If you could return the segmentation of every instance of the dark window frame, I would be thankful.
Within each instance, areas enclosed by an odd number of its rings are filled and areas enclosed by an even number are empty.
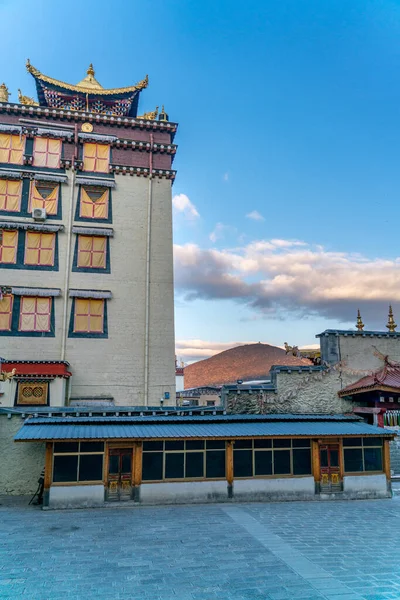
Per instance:
[[[52,472],[51,485],[87,485],[104,483],[104,469],[105,463],[104,459],[105,455],[105,442],[94,440],[75,441],[62,441],[53,443],[52,468]],[[68,457],[66,456],[77,457],[76,466],[76,479],[68,480],[54,480],[55,470],[55,465],[58,457]],[[90,456],[102,456],[101,474],[101,478],[97,479],[80,479],[80,471],[81,457],[87,457]],[[67,452],[68,448],[62,451],[57,451],[57,443],[68,444],[78,444],[78,449]],[[85,449],[85,446],[83,446],[89,442],[90,443],[103,444],[103,450],[92,451]]]
[[[261,479],[266,478],[273,479],[285,477],[312,477],[312,465],[311,438],[304,438],[304,441],[300,438],[251,438],[252,464],[252,474],[244,476],[237,476],[234,468],[234,479],[245,479],[254,478]],[[294,473],[294,462],[293,458],[294,452],[308,450],[310,459],[309,463],[310,465],[309,473]],[[261,456],[261,453],[266,453],[269,452],[271,457],[272,470],[272,474],[256,474],[256,463]],[[283,453],[290,452],[290,467],[289,472],[283,473],[276,472],[277,468],[275,461],[275,453]],[[234,461],[235,463],[235,453],[248,452],[250,448],[235,448],[235,441],[233,445]],[[271,440],[271,446],[266,448],[259,447],[264,440],[266,447],[269,440]],[[300,442],[304,443],[300,447]],[[295,446],[293,443],[295,440]]]
[[[352,437],[350,438],[343,438],[342,449],[343,471],[345,476],[347,475],[380,474],[384,472],[383,450],[384,446],[384,440],[381,436],[376,438],[376,444],[372,444],[375,438],[367,437]],[[362,470],[346,470],[346,454],[351,450],[361,451]],[[376,450],[380,449],[381,468],[377,470],[372,470],[366,469],[365,451]],[[351,440],[355,440],[352,444]]]
[[[146,450],[146,443],[153,444],[155,441],[143,441],[142,470],[142,482],[148,483],[155,482],[171,482],[225,480],[226,478],[226,444],[225,440],[162,440],[163,445],[162,449]],[[148,479],[143,477],[143,455],[155,454],[162,455],[162,479]],[[211,455],[218,452],[224,455],[224,474],[219,477],[207,477],[207,455],[210,460]],[[183,477],[166,477],[166,468],[167,456],[176,455],[183,455]],[[192,454],[203,454],[203,476],[186,476],[187,468],[187,455]],[[184,449],[172,450],[166,449],[166,443],[175,442],[184,442]],[[216,441],[220,441],[224,443],[224,447],[218,448],[213,448],[212,445]],[[204,443],[204,448],[197,448],[193,447],[193,442],[197,442],[195,441]],[[208,442],[211,445],[208,447]],[[189,443],[189,449],[187,446]]]

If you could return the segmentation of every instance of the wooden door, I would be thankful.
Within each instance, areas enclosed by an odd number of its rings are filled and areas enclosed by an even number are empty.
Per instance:
[[[339,444],[325,444],[320,446],[320,468],[321,472],[320,485],[320,490],[322,493],[327,492],[337,492],[342,490],[342,483],[340,475],[340,449]]]
[[[107,497],[108,501],[115,501],[130,500],[132,497],[132,479],[133,457],[133,448],[110,448],[109,451],[108,464]]]

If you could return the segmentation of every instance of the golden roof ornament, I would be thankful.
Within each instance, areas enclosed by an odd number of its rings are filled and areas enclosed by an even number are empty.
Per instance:
[[[0,102],[8,102],[9,96],[10,95],[7,87],[4,82],[0,85]]]
[[[389,307],[388,322],[386,326],[388,328],[389,332],[395,332],[397,325],[394,320],[394,319],[392,307],[391,304]]]
[[[143,115],[136,117],[139,119],[151,120],[155,120],[157,118],[158,112],[158,106],[155,107],[157,108],[153,111],[148,112],[143,114]]]
[[[8,380],[12,380],[16,374],[17,373],[17,369],[15,368],[10,372],[8,372],[0,371],[0,381],[4,382]]]
[[[168,115],[165,111],[164,105],[162,105],[162,108],[160,113],[159,114],[159,120],[162,121],[168,121],[169,119]]]
[[[23,95],[20,89],[18,89],[18,95],[19,103],[23,105],[34,106],[39,106],[39,105],[33,98]]]
[[[86,77],[81,81],[77,84],[77,87],[89,88],[93,90],[100,90],[104,89],[103,87],[94,77],[95,73],[92,62],[91,64],[90,62],[89,68],[88,68]]]
[[[356,327],[359,331],[363,331],[364,327],[364,323],[362,322],[361,313],[360,315],[360,311],[358,308],[357,316],[357,320]]]

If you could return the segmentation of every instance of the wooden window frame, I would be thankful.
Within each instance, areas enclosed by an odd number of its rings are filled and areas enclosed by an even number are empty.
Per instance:
[[[52,216],[56,216],[58,213],[58,207],[60,192],[60,183],[47,182],[43,181],[33,180],[30,186],[29,195],[28,212],[31,213],[36,208],[41,208],[46,210],[46,214]],[[56,188],[57,192],[55,202],[55,210],[49,211],[46,205],[48,198],[43,198],[36,186],[43,187],[53,187],[51,194]],[[40,197],[35,195],[35,187]],[[41,206],[32,206],[35,204],[41,204]]]
[[[233,453],[242,451],[252,451],[252,475],[241,477],[237,477],[233,471],[233,476],[235,480],[258,479],[298,478],[312,477],[313,475],[312,438],[304,437],[304,440],[309,442],[309,446],[299,446],[293,447],[293,440],[303,439],[303,438],[286,438],[282,437],[268,438],[260,438],[246,438],[246,441],[251,441],[252,443],[251,447],[242,449],[240,448],[235,449],[235,439],[233,440]],[[310,450],[310,474],[293,474],[293,450]],[[255,475],[255,452],[272,452],[272,469],[273,473],[269,475]],[[290,473],[280,474],[274,474],[274,452],[289,451],[290,453]],[[253,443],[257,440],[271,440],[272,443],[270,448],[255,448]],[[290,439],[290,446],[279,448],[274,448],[274,440]]]
[[[343,476],[365,476],[377,474],[381,474],[385,472],[385,461],[384,456],[385,452],[384,443],[385,440],[382,436],[380,445],[368,445],[364,446],[364,439],[374,439],[372,438],[367,438],[360,436],[353,435],[349,438],[361,438],[361,445],[353,446],[349,446],[345,445],[346,438],[343,439],[341,446],[343,470]],[[368,471],[365,470],[365,456],[364,449],[367,448],[381,448],[382,465],[382,469],[375,471],[370,470]],[[362,452],[363,471],[345,471],[345,450],[352,450],[354,449],[363,451]]]
[[[86,333],[95,335],[96,334],[103,334],[104,332],[105,300],[101,298],[100,299],[88,298],[75,298],[74,316],[73,325],[73,333],[84,334]],[[90,322],[90,317],[97,317],[100,315],[92,315],[90,311],[90,306],[93,301],[98,302],[102,302],[102,328],[100,331],[98,330],[85,329],[87,330],[76,329],[76,316],[86,316],[88,320],[88,327]],[[79,304],[78,300],[82,300],[89,303],[89,309],[88,313],[77,313],[77,305]]]
[[[13,148],[13,142],[14,138],[25,141],[25,137],[18,134],[11,134],[7,133],[1,134],[1,132],[0,131],[0,135],[3,135],[10,136],[11,143],[9,148],[5,147],[0,147],[1,150],[5,150],[8,151],[8,157],[4,164],[6,163],[11,164],[16,164],[21,165],[23,164],[24,154],[25,149],[23,146],[22,150]],[[21,159],[17,162],[9,160],[11,159],[11,154],[14,150],[15,151],[21,152]]]
[[[33,232],[27,231],[25,241],[24,264],[28,266],[33,266],[54,267],[55,263],[56,233],[41,232],[31,231]],[[38,248],[29,247],[29,239],[30,235],[40,235],[40,244]],[[38,262],[27,262],[27,258],[28,250],[38,250]],[[52,259],[51,263],[47,263],[41,262],[41,252],[48,252],[50,249],[52,252]],[[47,236],[52,236],[52,248],[42,248],[42,239],[44,235]]]
[[[5,207],[0,209],[0,212],[4,212],[13,213],[17,214],[21,212],[22,189],[22,181],[13,179],[9,180],[4,180],[6,184],[6,191],[4,195],[5,197]],[[10,209],[7,205],[8,203],[8,199],[12,197],[18,197],[18,206],[17,210]],[[8,183],[19,183],[19,190],[18,194],[12,194],[8,192]]]
[[[12,327],[13,306],[14,300],[14,296],[11,294],[5,294],[2,299],[6,298],[10,298],[11,299],[10,304],[10,310],[6,312],[1,310],[1,304],[0,307],[0,314],[9,316],[9,327],[6,329],[0,329],[0,331],[11,331]]]
[[[54,442],[52,446],[51,482],[51,485],[60,487],[67,486],[100,485],[100,484],[104,485],[106,461],[105,459],[107,447],[104,440],[88,440],[57,440],[57,442],[63,442],[67,443],[74,442],[78,442],[78,451],[74,452],[54,452]],[[58,456],[78,456],[76,476],[78,478],[74,481],[68,482],[54,482],[54,458]],[[103,455],[102,478],[97,480],[90,480],[80,481],[78,480],[80,464],[80,455],[88,456],[89,455]],[[81,443],[85,443],[87,442],[99,442],[103,443],[103,451],[89,452],[81,451]]]
[[[18,331],[21,332],[27,333],[31,332],[46,333],[51,331],[51,314],[53,306],[52,305],[52,297],[42,296],[21,296],[20,313],[19,318]],[[34,316],[34,329],[21,329],[22,319],[23,315],[30,315],[33,314]],[[25,298],[35,299],[35,311],[32,313],[23,312],[23,307]],[[48,329],[36,329],[38,315],[42,316],[45,315],[48,317]],[[44,299],[48,300],[48,313],[38,313],[37,310],[38,300],[42,300]]]
[[[84,142],[83,147],[83,171],[87,172],[104,173],[108,173],[109,171],[111,153],[110,150],[111,150],[110,145],[105,143],[89,142]],[[108,148],[107,166],[106,170],[99,170],[95,167],[97,167],[97,161],[102,160],[106,160],[98,156],[98,146],[107,146]],[[96,151],[95,156],[91,157],[85,157],[85,150],[88,144],[96,146]],[[85,160],[87,159],[94,160],[94,169],[85,169]]]
[[[59,169],[61,160],[62,152],[62,140],[53,138],[45,137],[35,137],[34,141],[33,150],[33,166],[39,166],[35,164],[35,155],[45,155],[45,164],[39,167],[48,168]],[[59,152],[55,153],[49,151],[49,143],[54,141],[59,142]],[[38,151],[36,148],[37,142],[39,139],[46,142],[46,151]],[[49,156],[57,156],[58,158],[57,162],[57,166],[49,165]]]
[[[19,234],[18,230],[0,229],[0,264],[12,265],[17,264],[17,258],[18,246]],[[4,233],[16,233],[16,242],[14,246],[4,246]],[[14,251],[14,259],[7,262],[3,261],[3,248],[12,248]]]
[[[37,381],[34,380],[30,381],[18,381],[16,396],[15,401],[15,406],[27,406],[25,407],[34,406],[48,406],[49,402],[49,381]],[[45,402],[22,402],[20,401],[22,393],[23,388],[28,386],[40,386],[44,387],[45,391]]]
[[[149,441],[163,442],[163,450],[146,450],[142,447],[142,454],[161,453],[163,454],[162,461],[162,479],[150,480],[144,480],[142,475],[141,484],[154,483],[179,482],[192,481],[226,481],[226,466],[224,476],[210,478],[206,477],[206,456],[207,451],[223,452],[226,460],[226,455],[227,451],[226,444],[226,440],[216,439],[218,438],[206,439],[194,439],[169,439],[143,440],[143,443]],[[186,455],[192,453],[199,453],[199,452],[203,453],[203,472],[205,475],[202,477],[165,478],[166,454],[184,454],[183,471],[185,475],[186,467]],[[165,442],[172,442],[180,441],[184,442],[184,448],[180,450],[165,450]],[[186,441],[204,441],[204,448],[200,449],[186,450]],[[207,448],[207,442],[212,442],[215,441],[221,441],[225,442],[224,448]]]
[[[109,217],[109,212],[110,190],[107,188],[93,186],[81,185],[81,191],[79,205],[79,218],[87,220],[91,220],[107,221]],[[95,192],[99,193],[102,192],[102,195],[105,195],[105,200],[100,204],[102,205],[104,204],[106,208],[106,213],[105,217],[96,217],[94,213],[96,201],[90,200],[89,192]],[[89,205],[91,210],[91,216],[85,215],[82,214],[83,206],[85,205]],[[84,193],[89,197],[90,203],[84,199]]]
[[[77,269],[87,269],[102,270],[106,271],[107,267],[107,236],[97,236],[81,234],[78,234],[78,243],[76,265]],[[104,250],[93,250],[95,240],[100,238],[104,239],[105,245]],[[80,265],[79,263],[80,259],[80,255],[85,254],[90,254],[90,266]],[[104,266],[99,266],[93,265],[93,259],[95,254],[101,254],[103,258]],[[85,250],[81,248],[82,240],[84,238],[91,238],[91,246],[90,250]]]

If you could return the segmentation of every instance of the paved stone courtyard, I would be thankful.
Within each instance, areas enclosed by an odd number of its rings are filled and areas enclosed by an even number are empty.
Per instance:
[[[400,599],[400,496],[392,500],[205,505],[158,507],[117,507],[93,510],[45,511],[31,507],[0,507],[0,599],[44,600],[98,599],[153,600],[361,600]]]

